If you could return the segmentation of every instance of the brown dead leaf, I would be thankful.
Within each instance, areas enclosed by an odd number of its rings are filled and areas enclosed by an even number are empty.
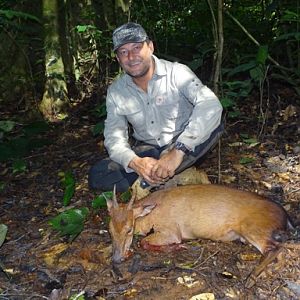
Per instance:
[[[261,258],[261,254],[257,253],[242,253],[238,255],[239,259],[241,259],[243,261],[252,261],[257,260]]]
[[[286,121],[290,118],[294,116],[294,114],[295,116],[297,112],[297,108],[295,106],[291,105],[290,105],[286,107],[284,111],[283,109],[283,120]]]
[[[64,243],[60,243],[53,246],[46,251],[41,253],[42,258],[43,258],[47,265],[52,266],[56,263],[57,257],[64,251],[68,248],[68,244]]]
[[[215,300],[215,297],[213,293],[203,293],[195,295],[188,300]]]
[[[233,183],[236,179],[236,177],[232,175],[222,175],[221,177],[221,181],[224,183],[228,184]]]
[[[238,172],[242,174],[248,178],[251,178],[253,180],[260,180],[260,174],[257,174],[259,173],[253,171],[252,169],[248,168],[247,167],[240,164],[234,164],[233,166]]]
[[[277,175],[281,181],[282,180],[284,182],[291,180],[290,179],[289,173],[285,172],[286,173],[277,173]]]

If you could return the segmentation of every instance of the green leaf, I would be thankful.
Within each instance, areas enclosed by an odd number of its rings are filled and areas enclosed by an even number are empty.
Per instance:
[[[100,118],[105,117],[107,114],[106,107],[106,103],[104,102],[96,106],[92,112],[94,115]]]
[[[22,12],[23,11],[6,10],[0,10],[0,15],[2,15],[6,17],[8,19],[13,19],[14,17],[32,20],[33,21],[35,21],[41,24],[41,21],[36,16]]]
[[[240,137],[243,139],[248,139],[249,138],[249,134],[245,133],[240,133]]]
[[[91,25],[78,25],[75,27],[78,33],[83,33],[89,30],[89,29],[93,29],[96,30],[97,28],[95,26]]]
[[[0,224],[0,248],[4,242],[4,240],[5,240],[8,229],[6,225],[4,224]]]
[[[265,65],[266,60],[268,57],[268,46],[260,46],[258,50],[256,58],[256,62],[259,64]]]
[[[97,196],[92,202],[92,206],[94,209],[103,208],[107,207],[106,201],[106,197],[108,199],[112,199],[113,193],[114,192],[109,191],[108,192],[104,192],[100,195]]]
[[[13,121],[8,120],[6,121],[0,121],[0,130],[5,131],[3,132],[8,132],[12,131],[16,123]]]
[[[75,190],[75,180],[72,173],[69,171],[67,171],[64,175],[62,179],[62,183],[64,187],[63,204],[65,206],[69,205],[70,201],[74,194]]]
[[[243,157],[239,160],[240,164],[246,164],[251,163],[255,160],[253,158],[247,157]]]
[[[74,240],[77,235],[82,231],[84,227],[84,223],[88,215],[89,211],[90,210],[86,207],[82,207],[84,208],[76,209],[70,209],[49,220],[49,224],[51,225],[53,229],[58,230],[61,236],[65,236],[66,235],[70,237],[71,241]]]
[[[5,188],[6,183],[1,181],[0,182],[0,192],[4,190]]]
[[[223,108],[227,109],[233,107],[234,107],[235,103],[231,98],[225,97],[223,98],[221,98],[220,101],[223,107]]]
[[[84,293],[85,292],[80,292],[79,294],[73,295],[68,299],[70,300],[85,300]]]
[[[244,143],[249,144],[249,145],[254,143],[258,143],[257,139],[255,138],[247,138],[243,140]]]
[[[104,130],[104,121],[102,121],[98,123],[93,127],[92,132],[94,137],[95,136],[102,134]]]
[[[26,163],[24,160],[17,160],[13,162],[12,166],[13,170],[13,174],[17,173],[21,173],[25,172],[27,168]]]
[[[243,64],[242,64],[232,69],[228,72],[228,76],[232,76],[237,74],[240,73],[245,72],[250,70],[254,67],[256,66],[256,62],[257,61],[253,60],[247,63]]]
[[[120,197],[123,202],[128,202],[131,198],[131,194],[130,190],[123,192]]]
[[[235,111],[231,111],[228,113],[228,117],[231,118],[236,118],[240,116],[241,114],[239,110],[233,110]]]
[[[300,32],[291,32],[293,33],[289,33],[278,36],[275,40],[275,42],[286,40],[292,40],[299,41],[300,39]]]
[[[257,65],[256,67],[250,70],[250,75],[253,80],[258,81],[263,80],[264,76],[264,71],[265,73],[264,66],[262,65]]]

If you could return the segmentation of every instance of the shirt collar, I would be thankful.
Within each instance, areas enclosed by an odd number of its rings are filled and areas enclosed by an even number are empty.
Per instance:
[[[163,76],[167,74],[165,64],[159,59],[154,55],[152,55],[153,58],[155,62],[155,69],[154,74],[159,76]]]

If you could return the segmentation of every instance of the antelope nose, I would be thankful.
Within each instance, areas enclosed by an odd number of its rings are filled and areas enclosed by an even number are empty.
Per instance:
[[[113,256],[112,259],[113,263],[119,264],[120,263],[124,261],[124,258],[119,256]]]

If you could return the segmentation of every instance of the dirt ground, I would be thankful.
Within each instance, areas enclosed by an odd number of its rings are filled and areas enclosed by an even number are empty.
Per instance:
[[[110,261],[111,241],[108,231],[106,209],[90,210],[90,214],[81,234],[71,243],[65,238],[59,237],[48,224],[49,219],[63,211],[62,201],[63,191],[58,174],[62,171],[71,170],[76,180],[76,191],[71,203],[71,207],[91,207],[91,203],[96,194],[88,189],[87,174],[91,165],[105,155],[101,137],[94,138],[91,133],[91,128],[97,121],[89,112],[94,103],[86,103],[77,109],[64,124],[56,125],[46,136],[53,141],[51,145],[35,151],[25,158],[29,166],[24,174],[12,175],[10,163],[0,163],[1,180],[6,183],[0,199],[0,222],[8,226],[7,238],[0,250],[0,299],[18,300],[37,299],[220,299],[300,299],[300,258],[299,229],[289,231],[287,240],[284,244],[276,260],[265,269],[252,288],[246,288],[244,284],[247,277],[260,260],[261,256],[255,248],[238,242],[225,243],[203,240],[195,240],[184,243],[185,248],[178,251],[161,252],[145,251],[139,247],[139,239],[135,237],[132,257],[120,265],[113,266]],[[282,90],[281,103],[272,100],[265,123],[260,123],[248,117],[260,114],[260,108],[250,101],[241,107],[242,116],[237,120],[227,119],[226,128],[220,147],[215,148],[198,168],[205,171],[212,183],[217,183],[220,178],[222,184],[245,190],[253,191],[279,202],[283,205],[293,222],[297,225],[300,219],[300,143],[299,100],[290,101],[289,90]],[[241,136],[247,134],[250,139],[259,133],[263,133],[260,143],[256,144]],[[244,158],[250,158],[247,163],[242,163]]]

